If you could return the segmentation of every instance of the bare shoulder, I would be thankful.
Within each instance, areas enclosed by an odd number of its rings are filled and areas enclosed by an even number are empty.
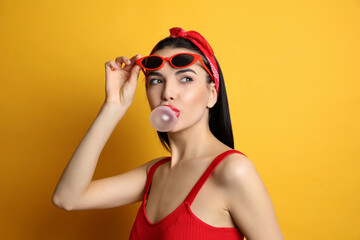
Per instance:
[[[218,183],[222,185],[226,185],[233,182],[233,181],[237,181],[243,178],[245,178],[249,175],[257,174],[256,168],[253,163],[249,158],[242,154],[238,153],[232,153],[224,158],[219,165],[215,168],[214,175],[215,179]]]
[[[146,173],[148,174],[151,167],[157,163],[158,162],[168,157],[169,156],[161,156],[163,157],[159,157],[155,159],[149,161],[144,164],[146,168]]]
[[[222,161],[214,171],[215,175],[214,176],[215,182],[219,185],[224,197],[225,205],[239,229],[243,232],[247,239],[276,239],[283,240],[283,238],[276,216],[272,201],[268,192],[252,161],[242,154],[235,153],[229,155],[224,159]]]

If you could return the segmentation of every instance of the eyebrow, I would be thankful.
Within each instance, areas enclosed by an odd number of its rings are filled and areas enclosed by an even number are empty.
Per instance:
[[[197,75],[197,74],[194,70],[190,69],[182,69],[184,70],[180,70],[175,73],[175,75],[178,75],[185,72],[192,72]]]
[[[185,72],[192,72],[197,75],[197,74],[194,70],[190,69],[183,69],[178,71],[174,74],[177,75],[178,75]],[[164,76],[160,73],[155,71],[151,71],[153,72],[149,72],[148,76],[152,76],[150,75],[157,76]]]

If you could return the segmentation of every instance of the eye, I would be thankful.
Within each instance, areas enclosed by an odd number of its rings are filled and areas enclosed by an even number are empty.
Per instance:
[[[185,82],[189,82],[194,80],[190,77],[182,77],[181,80],[185,80]]]
[[[156,85],[157,84],[156,81],[162,81],[160,79],[154,78],[152,79],[150,79],[149,82],[150,85]]]

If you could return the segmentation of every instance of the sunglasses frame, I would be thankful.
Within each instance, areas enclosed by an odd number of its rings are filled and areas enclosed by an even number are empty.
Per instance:
[[[170,57],[164,57],[157,55],[152,55],[146,56],[137,60],[136,63],[141,67],[144,74],[146,77],[146,71],[145,73],[144,69],[148,70],[153,71],[157,70],[163,67],[166,61],[169,61],[170,65],[175,68],[185,68],[192,65],[198,61],[202,64],[204,68],[213,80],[214,80],[212,75],[210,71],[206,66],[202,60],[201,57],[201,55],[192,53],[187,53],[183,52],[185,53],[179,53],[174,55]],[[185,66],[180,67],[173,65],[172,60],[175,57],[179,55],[184,55],[182,54],[190,55],[194,57],[194,60],[189,64]],[[162,59],[162,62],[160,66],[156,68],[148,68],[142,65],[142,61],[149,57],[158,57]]]

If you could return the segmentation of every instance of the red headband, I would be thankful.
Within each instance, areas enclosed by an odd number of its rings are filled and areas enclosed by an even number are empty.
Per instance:
[[[205,56],[209,62],[215,83],[215,85],[217,93],[218,93],[219,89],[219,78],[218,69],[216,61],[214,57],[214,53],[211,47],[204,37],[202,35],[195,31],[186,31],[179,27],[175,27],[170,29],[170,37],[175,38],[181,37],[189,40],[196,45]],[[151,52],[151,55],[156,47],[156,46],[155,46]]]

